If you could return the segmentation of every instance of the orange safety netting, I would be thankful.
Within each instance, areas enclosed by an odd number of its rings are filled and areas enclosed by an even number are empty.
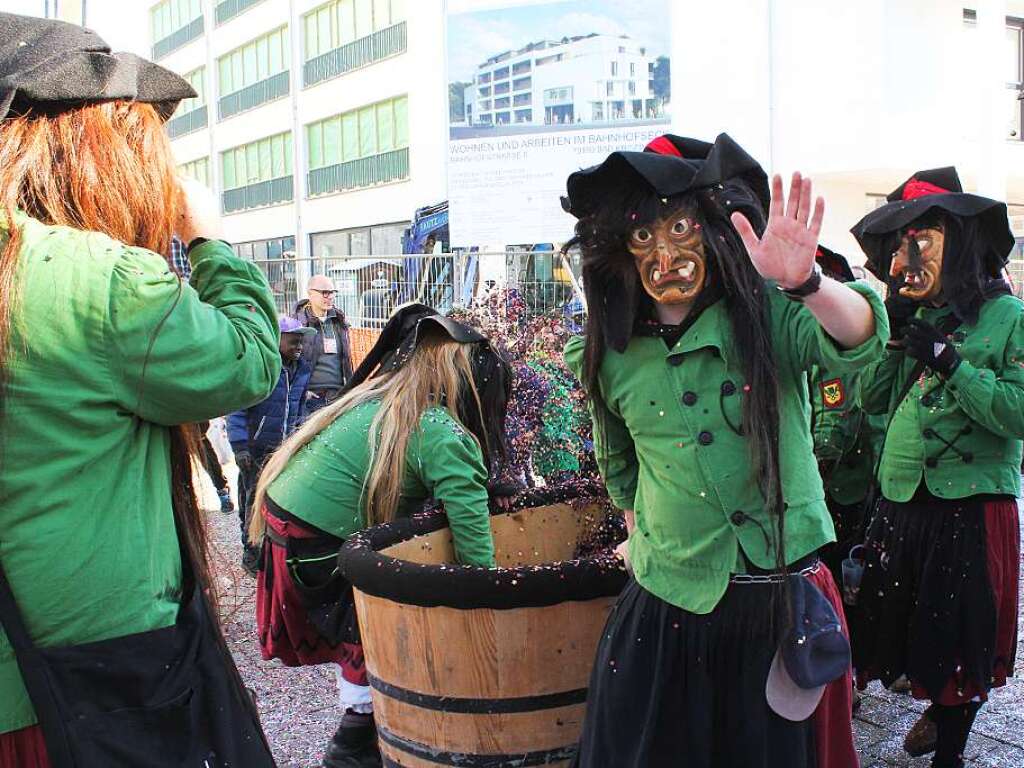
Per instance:
[[[381,332],[377,329],[357,328],[350,328],[349,331],[353,369],[358,367],[376,342]]]

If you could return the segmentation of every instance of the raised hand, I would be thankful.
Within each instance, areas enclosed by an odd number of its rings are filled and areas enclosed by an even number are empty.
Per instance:
[[[814,263],[824,212],[824,200],[819,196],[814,203],[812,216],[812,182],[796,171],[792,178],[787,205],[783,208],[783,187],[780,175],[773,176],[768,221],[763,235],[759,238],[747,218],[739,212],[731,214],[731,220],[747,250],[752,263],[763,278],[776,282],[784,289],[797,288],[810,277]]]

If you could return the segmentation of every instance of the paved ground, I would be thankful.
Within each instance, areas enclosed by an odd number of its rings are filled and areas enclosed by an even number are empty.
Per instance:
[[[318,765],[322,751],[337,725],[340,714],[337,705],[333,672],[326,667],[288,668],[261,659],[255,640],[254,615],[254,581],[241,570],[237,516],[210,512],[208,516],[215,549],[215,562],[226,635],[244,680],[257,694],[263,725],[281,768],[310,768]],[[863,706],[854,723],[858,749],[862,758],[862,768],[928,768],[929,758],[910,759],[902,750],[903,736],[925,706],[909,697],[884,691],[875,682],[866,693]],[[1024,768],[1024,631],[1018,657],[1018,674],[1023,675],[994,693],[981,712],[968,745],[968,764],[980,768]],[[204,494],[207,506],[215,507],[213,489],[210,485]]]

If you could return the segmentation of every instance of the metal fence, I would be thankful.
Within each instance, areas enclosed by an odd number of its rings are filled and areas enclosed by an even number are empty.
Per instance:
[[[223,0],[215,5],[215,24],[220,25],[262,0]]]
[[[567,318],[579,317],[584,309],[575,288],[579,267],[576,259],[549,252],[489,252],[424,255],[351,256],[334,258],[265,260],[255,262],[268,278],[279,313],[292,313],[298,300],[305,298],[305,287],[311,275],[322,274],[331,278],[337,290],[335,305],[344,312],[354,328],[381,328],[395,308],[404,302],[417,301],[430,305],[443,313],[463,307],[499,288],[514,289],[523,302],[522,309],[527,313],[563,312]]]
[[[403,21],[327,52],[305,62],[303,69],[303,86],[307,87],[385,58],[405,51],[407,47],[407,23]]]
[[[208,109],[205,105],[181,115],[176,116],[167,122],[166,129],[168,136],[173,139],[206,127],[208,123]]]
[[[218,101],[218,109],[219,119],[224,119],[238,113],[252,109],[267,102],[287,95],[290,91],[290,74],[287,70],[264,79],[239,90],[222,96]]]
[[[154,43],[152,47],[152,59],[158,60],[202,35],[204,31],[204,18],[202,15],[169,35]]]
[[[308,195],[313,196],[343,190],[366,187],[408,178],[409,174],[409,150],[405,148],[312,170],[307,175]]]
[[[290,201],[294,198],[293,176],[289,175],[270,180],[256,183],[242,187],[225,190],[222,194],[223,213],[228,213]]]

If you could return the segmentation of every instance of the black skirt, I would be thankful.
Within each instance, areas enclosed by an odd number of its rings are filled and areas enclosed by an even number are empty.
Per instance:
[[[776,645],[771,639],[771,585],[733,584],[711,614],[694,614],[662,601],[631,579],[611,613],[597,653],[587,701],[587,711],[579,752],[573,764],[578,768],[813,768],[816,764],[812,719],[795,724],[776,715],[766,703],[765,686]]]
[[[945,500],[920,495],[906,504],[883,500],[868,532],[866,566],[855,611],[850,610],[854,659],[860,687],[875,678],[887,686],[903,674],[912,682],[915,696],[948,705],[986,698],[990,688],[1004,684],[1008,674],[1012,674],[1016,641],[1019,540],[1016,502],[1010,498],[976,498]]]

